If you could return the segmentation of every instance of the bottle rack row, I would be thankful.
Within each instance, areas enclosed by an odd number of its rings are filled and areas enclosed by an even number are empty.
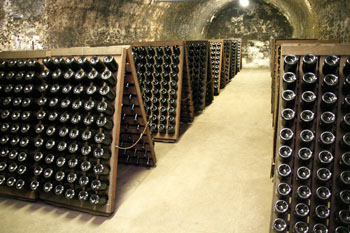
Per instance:
[[[223,52],[223,65],[221,77],[220,86],[221,89],[225,87],[228,83],[230,80],[230,64],[232,51],[231,49],[232,41],[226,40],[224,40],[223,45],[224,43]]]
[[[223,89],[227,84],[239,71],[241,67],[240,44],[240,40],[209,40],[210,46],[209,57],[210,75],[212,80],[214,84],[214,95],[219,95],[220,89]]]
[[[186,69],[188,69],[188,73],[190,77],[194,110],[196,112],[203,111],[206,105],[207,89],[208,82],[207,84],[208,77],[207,79],[208,65],[208,57],[209,45],[208,41],[185,41],[186,50],[185,48],[186,54],[186,58],[187,64]],[[211,91],[207,95],[214,95]],[[211,99],[214,97],[207,97]]]
[[[237,50],[236,55],[236,61],[237,59],[236,66],[236,73],[238,73],[242,68],[242,61],[241,46],[241,40],[237,40],[236,43],[237,45],[236,52]]]
[[[278,94],[280,90],[280,79],[281,65],[280,67],[281,59],[281,47],[284,45],[298,45],[329,44],[335,44],[340,41],[334,40],[326,40],[304,39],[272,39],[271,42],[271,75],[272,79],[271,84],[271,105],[272,121],[272,125],[274,129],[274,141],[273,148],[274,152],[273,154],[275,158],[276,138],[277,122],[278,118],[279,104],[279,99]],[[272,161],[271,178],[274,173],[274,158]]]
[[[215,86],[220,87],[220,82],[221,76],[225,76],[223,83],[229,82],[239,70],[241,66],[240,47],[240,40],[214,40],[219,44],[217,52],[210,47],[214,44],[205,40],[199,41],[150,42],[136,43],[130,45],[131,47],[130,57],[134,58],[130,62],[132,73],[137,77],[144,105],[149,124],[155,141],[168,142],[175,142],[179,137],[179,132],[180,122],[186,123],[193,122],[196,113],[201,111],[213,101],[215,92]],[[226,49],[221,50],[221,42]],[[236,67],[232,72],[230,67]],[[226,55],[222,55],[224,50]],[[218,61],[213,61],[213,59],[218,59]]]
[[[270,232],[296,232],[300,233],[315,232],[349,232],[350,228],[350,189],[350,99],[350,46],[333,44],[334,45],[317,45],[281,46],[281,78],[280,82],[277,139],[275,164],[276,162]]]
[[[131,51],[130,55],[134,58],[131,61],[131,66],[140,84],[145,110],[149,120],[152,133],[156,141],[174,142],[179,138],[180,115],[182,104],[188,104],[192,106],[186,106],[186,110],[193,112],[193,108],[192,92],[188,75],[186,75],[187,80],[184,80],[184,44],[182,41],[176,41],[174,42],[156,42],[136,43],[131,45]],[[181,101],[182,92],[185,92],[189,101]],[[184,86],[187,90],[182,90]],[[187,83],[183,84],[184,81]]]
[[[0,52],[0,102],[1,108],[0,125],[0,194],[27,200],[41,200],[56,205],[100,215],[110,215],[115,209],[118,155],[123,163],[154,166],[156,162],[152,140],[138,84],[130,73],[130,66],[127,62],[127,46],[60,49],[50,51],[16,52]]]

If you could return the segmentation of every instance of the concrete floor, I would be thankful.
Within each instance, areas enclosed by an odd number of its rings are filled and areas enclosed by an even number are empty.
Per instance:
[[[119,166],[118,175],[117,210],[113,216],[106,218],[55,207],[41,203],[30,203],[0,197],[0,233],[52,232],[67,233],[127,232],[132,233],[136,232],[149,233],[161,232],[220,233],[268,233],[272,192],[272,183],[269,177],[272,148],[272,134],[270,108],[270,75],[268,70],[243,69],[204,112],[195,121],[187,130],[177,144],[156,143],[156,152],[158,159],[158,167],[151,169],[132,166]]]

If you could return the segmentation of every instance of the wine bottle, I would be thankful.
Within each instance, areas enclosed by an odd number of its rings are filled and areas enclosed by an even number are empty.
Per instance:
[[[331,193],[330,189],[324,186],[321,186],[316,189],[316,196],[318,200],[322,202],[322,201],[326,201],[331,197]]]
[[[288,197],[291,193],[291,186],[289,184],[285,183],[281,182],[283,183],[280,183],[277,187],[277,193],[279,197],[280,198],[284,198],[282,199],[288,198]]]
[[[301,218],[308,216],[310,211],[309,206],[304,203],[299,203],[295,206],[295,210],[294,213],[296,217]]]
[[[288,177],[291,173],[291,167],[287,164],[280,164],[277,169],[278,174],[281,179],[284,178]]]
[[[301,147],[303,148],[299,149],[298,154],[298,158],[300,162],[301,163],[306,164],[312,157],[313,153],[310,149],[306,147]]]
[[[90,204],[95,205],[103,205],[107,203],[107,196],[103,196],[96,194],[91,194],[90,198],[89,199]]]
[[[330,151],[324,150],[320,152],[319,152],[318,156],[318,160],[321,165],[325,165],[330,164],[333,160],[334,159],[333,155]]]
[[[321,115],[320,120],[321,118],[320,124],[321,128],[325,130],[330,130],[333,126],[335,123],[336,118],[334,113],[327,111],[328,112],[323,112]]]
[[[282,124],[284,127],[288,127],[292,125],[294,121],[295,117],[295,113],[292,109],[288,108],[287,108],[283,110],[281,114],[282,120]]]
[[[323,148],[327,148],[331,146],[335,141],[335,137],[333,133],[329,131],[324,131],[326,132],[322,132],[320,136],[320,143]]]
[[[317,63],[317,56],[313,54],[308,54],[303,57],[303,67],[302,65],[303,71],[304,73],[311,72],[315,72]]]
[[[311,175],[311,171],[308,167],[302,166],[298,168],[297,171],[297,179],[299,180],[304,181],[309,179]]]
[[[338,84],[338,80],[339,80],[338,76],[337,76],[333,74],[329,74],[325,76],[323,82],[323,91],[334,91],[334,90]]]
[[[338,71],[340,58],[339,57],[334,55],[330,55],[325,58],[323,66],[323,73],[324,75],[331,74],[337,74]]]
[[[111,169],[107,166],[102,164],[96,164],[93,168],[94,173],[97,175],[108,175],[110,170]]]
[[[317,179],[320,182],[326,182],[330,180],[332,176],[332,174],[330,170],[326,168],[319,168],[316,173]]]
[[[118,65],[113,56],[109,55],[103,58],[103,61],[105,65],[110,71],[114,73],[118,71]]]
[[[283,76],[282,78],[283,82],[283,85],[284,89],[289,89],[293,90],[295,88],[296,82],[296,75],[294,73],[290,72],[286,72]]]
[[[112,72],[108,70],[107,70],[103,72],[101,76],[101,79],[109,85],[113,86],[114,85],[116,84],[116,79]]]
[[[330,211],[327,206],[323,205],[319,205],[315,207],[314,217],[319,220],[324,220],[328,218],[330,214]]]
[[[308,223],[302,222],[304,221],[300,221],[296,223],[295,224],[293,228],[293,232],[296,233],[307,233],[309,232],[309,228],[307,224]]]
[[[71,56],[67,57],[64,61],[64,64],[73,71],[76,72],[80,70],[81,68],[81,67],[78,62],[73,56]]]
[[[294,55],[290,54],[291,55],[286,55],[284,58],[284,71],[287,72],[291,72],[295,73],[297,68],[298,61],[298,57]]]
[[[302,85],[303,90],[307,90],[314,91],[316,86],[317,78],[315,74],[310,72],[304,74],[302,80],[303,80]]]
[[[285,220],[281,218],[276,218],[273,222],[273,229],[277,232],[285,232],[287,229],[287,224]]]
[[[90,72],[92,69],[92,67],[88,60],[85,56],[80,56],[77,60],[78,63],[81,68],[86,72]]]
[[[286,90],[282,92],[282,97],[281,95],[282,100],[282,104],[284,108],[289,108],[293,109],[294,107],[294,106],[296,95],[292,90]]]
[[[314,233],[328,233],[328,229],[327,226],[323,225],[325,224],[318,223],[314,225],[313,230]]]
[[[274,207],[275,209],[275,211],[278,216],[282,216],[287,213],[287,212],[289,208],[289,207],[288,203],[284,200],[277,200]]]

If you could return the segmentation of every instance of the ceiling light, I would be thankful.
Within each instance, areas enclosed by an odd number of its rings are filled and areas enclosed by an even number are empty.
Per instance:
[[[241,0],[239,1],[241,6],[244,7],[250,6],[249,5],[249,0]]]

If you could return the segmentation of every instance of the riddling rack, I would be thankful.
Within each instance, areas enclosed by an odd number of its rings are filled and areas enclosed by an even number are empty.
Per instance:
[[[209,62],[210,70],[209,74],[214,83],[214,95],[218,95],[221,89],[225,87],[231,80],[240,70],[242,68],[241,59],[241,41],[236,39],[227,39],[223,40],[209,40],[210,47],[209,58]]]
[[[222,66],[223,64],[222,70],[220,86],[220,88],[224,88],[228,83],[230,79],[230,71],[231,55],[232,51],[231,50],[231,41],[227,40],[224,40],[223,59],[223,61]]]
[[[195,112],[201,111],[205,108],[206,104],[207,88],[207,83],[208,61],[208,56],[209,46],[208,41],[186,41],[185,43],[186,47],[185,52],[186,50],[185,57],[189,76],[190,76],[193,101],[194,109]],[[213,98],[212,96],[208,98]],[[208,94],[212,94],[212,92]]]
[[[231,56],[230,73],[230,77],[229,81],[231,81],[232,77],[233,79],[237,72],[236,66],[237,58],[237,40],[232,40],[231,43]]]
[[[214,84],[214,95],[219,95],[221,83],[222,77],[221,79],[222,72],[223,56],[223,52],[224,40],[209,40],[210,46],[210,64],[211,70],[210,74]]]
[[[125,136],[136,135],[143,138],[145,151],[138,159],[140,165],[153,166],[156,162],[153,145],[141,99],[138,85],[131,86],[132,82],[137,83],[135,76],[129,77],[125,84],[124,80],[127,52],[124,46],[59,49],[50,51],[16,52],[0,52],[1,133],[0,168],[0,194],[27,200],[39,199],[52,204],[98,215],[108,216],[114,212],[116,191],[118,154],[120,149],[128,149],[118,145]],[[123,108],[128,104],[123,97],[123,88],[132,90],[126,91],[138,110],[131,110],[134,117],[138,119],[138,127],[144,130],[131,133],[131,128],[124,127],[121,131],[122,112],[127,112]],[[129,148],[138,148],[133,145]]]
[[[279,97],[279,112],[276,150],[278,154],[276,161],[276,174],[274,182],[274,189],[271,218],[270,232],[332,232],[339,233],[350,231],[350,190],[350,84],[350,46],[337,44],[327,45],[313,44],[315,45],[281,45],[281,75]]]
[[[120,140],[119,158],[118,162],[126,164],[142,165],[150,167],[154,166],[156,163],[153,138],[149,129],[149,124],[147,121],[147,117],[143,103],[139,84],[133,76],[129,60],[130,56],[127,56],[126,72],[124,81],[123,100],[121,118]]]
[[[230,76],[229,81],[239,72],[241,65],[241,55],[240,57],[241,50],[240,46],[241,42],[240,42],[241,40],[234,39],[232,40],[231,41],[231,55],[230,72]]]
[[[183,87],[184,55],[184,41],[176,41],[174,42],[149,42],[132,44],[132,52],[128,52],[134,58],[130,60],[132,71],[137,77],[140,84],[143,101],[147,115],[149,119],[152,132],[156,141],[174,142],[179,138],[180,113],[183,103],[186,107],[184,112],[189,112],[189,116],[193,119],[194,115],[193,110],[193,104],[191,87],[188,73],[186,79],[185,87],[189,89],[184,92]],[[182,91],[188,95],[184,98],[189,101],[181,101]]]
[[[241,46],[241,40],[237,40],[237,56],[236,69],[236,73],[238,73],[242,68],[242,61]]]
[[[291,44],[289,45],[295,44],[302,45],[313,44],[317,43],[318,44],[334,44],[340,42],[337,40],[326,40],[304,39],[273,39],[271,42],[272,49],[271,60],[271,74],[272,78],[271,89],[271,103],[272,121],[272,125],[274,129],[273,136],[274,134],[273,155],[272,166],[271,173],[271,177],[275,174],[273,169],[274,165],[274,159],[276,152],[275,150],[276,146],[276,137],[277,125],[278,115],[277,114],[279,110],[279,100],[278,95],[280,88],[279,84],[280,82],[280,75],[281,69],[280,65],[281,61],[280,62],[281,56],[281,46]]]
[[[208,49],[208,54],[207,71],[207,79],[206,94],[206,98],[205,102],[206,106],[210,105],[213,102],[214,98],[214,78],[212,76],[211,71],[210,56],[209,58],[210,50],[210,46]]]

